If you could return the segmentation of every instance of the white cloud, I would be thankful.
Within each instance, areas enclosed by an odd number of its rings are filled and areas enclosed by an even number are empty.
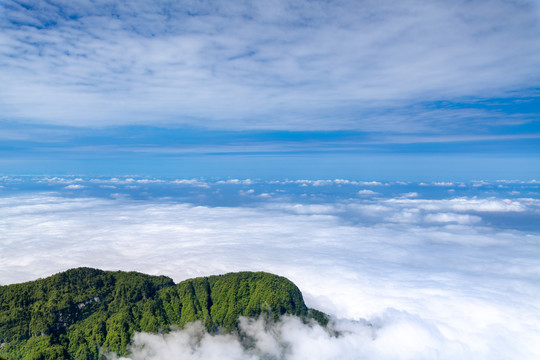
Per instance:
[[[70,184],[83,181],[81,178],[60,177],[59,177],[44,177],[34,180],[39,183],[60,184]]]
[[[78,189],[82,189],[86,187],[85,186],[78,184],[72,184],[67,186],[66,186],[63,188],[70,190]]]
[[[520,180],[497,180],[496,182],[500,183],[511,184],[539,184],[540,182],[540,181],[538,181],[533,179],[533,180],[526,181]]]
[[[164,181],[165,180],[157,179],[139,179],[135,182],[142,184],[148,184],[163,183]]]
[[[429,186],[429,185],[433,186],[450,187],[454,186],[454,183],[452,182],[433,182],[431,183],[421,183],[418,185],[423,186]]]
[[[358,195],[363,196],[377,195],[380,194],[376,192],[368,189],[362,189],[357,192]]]
[[[436,214],[432,214],[426,215],[425,220],[429,222],[437,222],[444,223],[448,222],[449,223],[454,222],[460,224],[469,224],[481,222],[481,218],[477,216],[449,213],[438,213]]]
[[[359,185],[368,186],[382,186],[383,184],[383,183],[376,181],[361,181],[356,183]]]
[[[194,179],[179,179],[172,181],[173,184],[184,185],[189,185],[197,187],[205,188],[209,188],[209,185],[205,182],[200,180]]]
[[[215,207],[124,199],[66,198],[49,194],[28,194],[0,197],[0,280],[2,284],[31,280],[73,267],[82,266],[139,271],[170,276],[179,281],[190,277],[243,270],[264,270],[288,277],[300,287],[308,305],[346,320],[335,320],[345,336],[335,339],[318,328],[301,325],[295,319],[286,319],[265,333],[257,323],[245,325],[260,342],[256,350],[246,352],[236,338],[204,335],[193,351],[178,356],[209,359],[224,353],[238,359],[260,359],[263,353],[274,354],[275,344],[285,341],[291,344],[283,358],[292,359],[317,358],[336,358],[411,359],[415,358],[472,359],[536,358],[538,353],[540,311],[535,305],[540,295],[537,275],[540,271],[539,234],[514,228],[502,229],[491,227],[483,218],[496,211],[507,215],[533,216],[539,212],[540,204],[536,199],[384,199],[361,198],[331,203],[311,203],[271,202],[249,207]],[[180,346],[193,337],[189,329],[161,338],[155,335],[141,334],[136,341],[147,358],[164,359],[176,354]],[[141,358],[135,350],[133,360]]]
[[[403,206],[409,206],[424,210],[441,211],[447,210],[458,211],[491,212],[522,212],[526,210],[528,204],[534,204],[538,201],[531,199],[515,199],[517,200],[490,198],[486,199],[468,198],[455,198],[451,199],[438,200],[410,199],[392,199],[388,202],[401,204]],[[417,197],[418,193],[410,193],[410,196],[403,195],[404,198],[411,197]]]
[[[220,180],[215,183],[220,184],[226,184],[245,185],[250,185],[254,183],[251,179],[242,179],[244,180],[238,179],[230,179],[226,180]]]
[[[475,127],[479,119],[490,118],[493,123],[507,124],[514,119],[478,109],[434,109],[417,105],[425,102],[472,97],[504,97],[512,91],[526,93],[537,85],[531,77],[539,66],[540,55],[535,51],[539,36],[537,4],[532,1],[510,2],[500,0],[456,1],[451,8],[443,1],[408,0],[390,4],[371,1],[356,3],[274,1],[264,5],[249,1],[224,6],[206,3],[168,4],[131,1],[129,7],[99,1],[77,6],[64,2],[38,8],[24,8],[15,3],[3,6],[1,45],[2,80],[0,108],[7,118],[83,126],[143,123],[201,125],[212,128],[331,129],[353,128],[370,131],[420,132],[441,127]]]
[[[314,186],[322,186],[334,184],[332,180],[316,180],[311,183]]]
[[[299,184],[305,186],[309,185],[316,186],[346,185],[372,186],[380,186],[387,185],[389,184],[384,184],[378,181],[359,181],[343,179],[333,179],[335,180],[327,179],[309,180],[303,179],[296,180],[272,181],[268,182],[271,184]]]
[[[315,324],[306,324],[294,317],[284,317],[279,322],[271,323],[262,320],[241,319],[240,325],[242,333],[242,338],[236,335],[208,334],[200,323],[191,324],[184,329],[162,335],[142,333],[136,334],[130,355],[119,360],[217,359],[234,360],[280,359],[292,360],[315,359],[319,360],[342,359],[462,359],[503,359],[509,356],[528,356],[530,348],[504,348],[508,343],[499,344],[490,349],[485,349],[482,341],[461,342],[444,334],[432,324],[420,317],[390,309],[370,323],[357,321],[335,320],[330,327],[339,332],[339,337]],[[500,329],[501,334],[509,335],[504,329]]]
[[[401,197],[404,198],[414,198],[419,196],[420,195],[416,192],[410,192],[402,194],[401,193]]]

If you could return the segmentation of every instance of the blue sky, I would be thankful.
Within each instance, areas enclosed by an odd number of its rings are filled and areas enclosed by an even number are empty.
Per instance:
[[[354,359],[539,359],[540,232],[540,4],[537,0],[263,1],[1,0],[0,13],[0,284],[27,281],[79,266],[169,275],[177,281],[196,276],[244,270],[267,271],[286,276],[299,285],[309,306],[329,312],[342,337],[332,337],[322,329],[286,319],[269,327],[253,324],[249,329],[259,341],[250,349],[241,349],[234,337],[220,338],[187,330],[162,337],[140,334],[130,359],[217,358]],[[199,347],[187,353],[182,338]]]
[[[0,166],[4,174],[119,174],[283,178],[434,179],[468,180],[540,177],[540,71],[540,8],[536,1],[477,0],[452,2],[407,0],[398,2],[348,1],[193,2],[143,1],[2,1],[0,16]]]

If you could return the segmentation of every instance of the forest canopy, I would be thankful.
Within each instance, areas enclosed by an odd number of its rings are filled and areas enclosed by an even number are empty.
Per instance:
[[[10,360],[105,359],[105,354],[113,352],[121,356],[126,354],[134,332],[166,332],[195,321],[201,321],[209,332],[225,331],[232,332],[238,331],[239,316],[257,317],[263,314],[277,320],[281,315],[288,314],[298,316],[307,321],[315,320],[324,325],[328,320],[323,313],[306,307],[300,290],[286,278],[263,272],[243,272],[190,279],[176,284],[167,276],[153,276],[135,272],[105,271],[89,268],[76,268],[44,279],[18,284],[0,286],[0,355]]]

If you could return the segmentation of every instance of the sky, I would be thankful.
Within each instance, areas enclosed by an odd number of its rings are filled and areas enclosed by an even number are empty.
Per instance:
[[[307,305],[330,314],[332,331],[288,317],[274,323],[242,318],[241,327],[253,346],[246,348],[236,335],[208,334],[197,323],[169,334],[136,334],[128,360],[211,359],[259,360],[344,359],[539,359],[540,283],[540,2],[531,0],[269,1],[237,1],[1,0],[0,9],[0,285],[29,281],[79,266],[167,275],[176,281],[234,271],[266,271],[290,278],[301,290]]]
[[[532,179],[540,177],[539,149],[540,7],[537,1],[520,0],[428,1],[239,1],[231,2],[183,1],[4,1],[0,5],[0,166],[4,174],[56,174],[243,177],[315,179],[343,177],[370,180],[425,180]]]

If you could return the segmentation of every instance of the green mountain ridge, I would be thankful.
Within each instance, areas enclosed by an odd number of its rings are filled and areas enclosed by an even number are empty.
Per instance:
[[[89,268],[76,268],[46,278],[19,284],[0,286],[0,359],[4,357],[10,360],[105,359],[105,354],[112,352],[120,356],[126,355],[134,332],[166,332],[194,321],[201,321],[209,332],[237,332],[239,316],[257,317],[263,314],[276,320],[283,314],[295,315],[307,321],[314,320],[325,326],[328,321],[327,316],[319,311],[307,308],[300,291],[291,281],[283,277],[263,272],[242,272],[189,279],[176,284],[167,276],[153,276],[135,272],[107,271]]]

